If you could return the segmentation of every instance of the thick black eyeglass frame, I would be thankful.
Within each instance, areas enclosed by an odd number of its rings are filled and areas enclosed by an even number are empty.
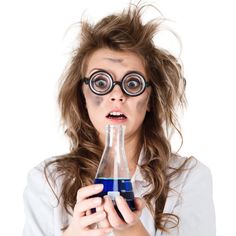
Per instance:
[[[114,81],[113,77],[106,71],[104,70],[99,70],[91,74],[90,77],[84,77],[82,80],[85,84],[89,86],[90,90],[97,95],[102,96],[103,96],[111,92],[115,86],[115,85],[119,85],[123,93],[126,95],[133,97],[141,95],[145,90],[146,88],[150,86],[150,83],[145,80],[144,76],[140,73],[136,71],[131,71],[124,75],[121,81]],[[91,84],[91,78],[98,73],[102,73],[100,72],[105,73],[109,77],[112,82],[110,88],[104,93],[100,93],[93,89],[93,88]],[[126,77],[131,74],[133,74],[134,73],[141,77],[144,82],[144,85],[141,91],[136,94],[128,93],[124,87],[124,86],[123,82]]]

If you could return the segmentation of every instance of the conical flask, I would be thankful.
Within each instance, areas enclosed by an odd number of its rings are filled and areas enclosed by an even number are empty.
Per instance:
[[[125,125],[106,125],[105,130],[106,128],[106,140],[105,145],[99,166],[96,175],[95,179],[95,183],[103,184],[104,186],[103,191],[98,196],[102,197],[106,195],[110,196],[113,202],[115,208],[118,214],[122,217],[120,213],[115,204],[115,197],[120,194],[126,201],[132,211],[136,210],[135,209],[134,199],[134,195],[130,177],[128,165],[125,153],[124,143],[124,139]]]

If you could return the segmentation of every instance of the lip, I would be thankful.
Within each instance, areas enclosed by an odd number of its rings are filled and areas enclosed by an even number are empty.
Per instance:
[[[127,122],[128,116],[127,118],[126,112],[125,114],[122,110],[118,109],[113,109],[107,113],[105,117],[106,117],[107,120],[112,123],[122,123]],[[121,113],[126,117],[124,118],[118,119],[114,118],[114,119],[108,117],[109,114],[113,112],[117,112]]]
[[[122,110],[118,109],[114,109],[110,111],[106,114],[106,118],[110,113],[114,112],[117,112],[122,113],[127,119],[127,116]]]

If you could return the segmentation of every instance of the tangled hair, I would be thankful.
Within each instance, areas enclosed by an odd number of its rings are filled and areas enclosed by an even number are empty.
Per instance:
[[[171,158],[177,155],[173,153],[167,136],[166,129],[174,128],[181,135],[177,125],[176,108],[185,104],[185,98],[184,94],[185,86],[185,82],[182,72],[182,68],[178,60],[167,51],[155,46],[153,38],[160,30],[163,19],[159,18],[143,24],[141,19],[144,6],[137,6],[131,5],[128,9],[116,15],[109,15],[94,25],[82,20],[79,47],[73,52],[72,59],[68,67],[65,71],[59,94],[58,101],[61,112],[62,119],[66,128],[66,132],[71,142],[70,153],[63,155],[48,163],[45,167],[45,174],[48,180],[52,178],[55,182],[58,177],[62,178],[62,183],[61,190],[57,196],[69,215],[76,204],[76,195],[78,189],[93,182],[103,149],[98,140],[98,135],[89,118],[85,105],[85,101],[82,90],[80,80],[84,77],[88,58],[95,50],[102,48],[108,48],[117,51],[127,51],[135,53],[140,56],[143,60],[147,76],[151,84],[152,90],[150,98],[150,112],[147,112],[142,127],[142,139],[144,154],[144,162],[140,167],[143,175],[150,185],[150,190],[144,197],[147,205],[153,214],[156,228],[167,232],[166,222],[172,222],[174,226],[178,225],[179,218],[175,215],[162,212],[163,211],[169,189],[170,191],[169,183],[172,177],[182,172],[185,162],[178,168],[174,169],[169,167],[169,162]],[[49,171],[50,165],[53,165],[53,171]]]

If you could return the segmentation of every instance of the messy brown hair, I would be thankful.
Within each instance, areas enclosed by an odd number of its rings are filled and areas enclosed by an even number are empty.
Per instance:
[[[167,232],[167,222],[172,222],[174,226],[178,225],[179,217],[173,214],[163,212],[168,192],[171,190],[169,184],[172,177],[182,171],[185,163],[178,168],[170,170],[169,162],[172,157],[176,156],[171,149],[170,141],[168,139],[166,130],[173,128],[181,134],[177,127],[176,108],[185,104],[185,98],[184,94],[185,84],[181,65],[178,59],[165,50],[158,47],[154,41],[154,36],[160,31],[160,27],[164,19],[159,17],[146,23],[142,23],[142,16],[145,6],[138,6],[130,5],[130,7],[118,14],[110,15],[104,18],[95,24],[91,24],[85,20],[81,22],[81,29],[79,37],[79,45],[73,52],[72,58],[63,76],[63,80],[60,89],[58,100],[62,119],[66,128],[66,132],[71,143],[70,152],[57,158],[46,165],[45,172],[47,179],[51,178],[55,181],[59,176],[62,179],[61,188],[57,196],[63,206],[70,215],[76,202],[77,189],[92,183],[99,163],[103,148],[99,142],[97,133],[89,118],[85,105],[85,101],[80,82],[85,75],[87,58],[96,50],[102,48],[107,48],[118,51],[127,51],[134,52],[142,58],[145,64],[145,69],[152,88],[150,99],[150,112],[147,112],[142,127],[142,139],[144,155],[144,161],[140,167],[144,177],[150,185],[150,191],[143,196],[146,201],[147,205],[153,214],[156,228]],[[54,166],[49,172],[49,168]],[[154,201],[154,205],[150,203]]]

